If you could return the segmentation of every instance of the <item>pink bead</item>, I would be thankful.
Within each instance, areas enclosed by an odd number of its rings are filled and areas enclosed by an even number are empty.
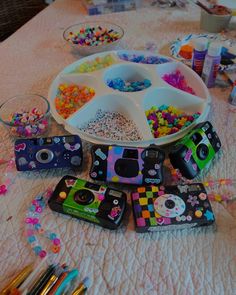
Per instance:
[[[33,219],[31,218],[26,218],[25,221],[25,223],[29,224],[33,223]]]
[[[29,228],[26,232],[27,236],[32,236],[34,233],[34,231],[30,229]]]
[[[32,221],[32,222],[34,225],[38,223],[39,221],[39,219],[38,218],[34,218]]]
[[[42,212],[42,208],[39,206],[35,208],[37,209],[35,210],[37,213],[41,213]]]
[[[42,250],[41,252],[40,250],[39,256],[40,258],[44,258],[47,254],[48,253],[44,250]]]
[[[35,200],[33,200],[32,203],[33,205],[38,206],[38,202]]]
[[[53,240],[53,244],[56,245],[60,245],[60,239],[56,238]]]

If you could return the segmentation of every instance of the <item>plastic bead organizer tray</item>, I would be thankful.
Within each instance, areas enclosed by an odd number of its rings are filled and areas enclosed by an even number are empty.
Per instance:
[[[57,75],[49,90],[49,96],[52,115],[59,124],[63,124],[66,130],[73,134],[77,134],[83,139],[93,143],[116,144],[131,146],[144,146],[153,143],[160,145],[168,144],[181,138],[198,123],[205,120],[210,110],[211,97],[207,88],[199,76],[187,66],[169,57],[145,51],[121,50],[116,51],[108,51],[88,56],[77,61],[68,66]],[[118,112],[134,122],[138,128],[142,139],[137,141],[113,140],[108,138],[97,136],[94,134],[86,133],[78,128],[93,118],[99,109],[111,112]],[[200,116],[196,119],[188,126],[173,134],[157,138],[152,135],[145,113],[145,111],[150,109],[154,106],[159,107],[163,105],[171,105],[181,110],[190,115],[196,112],[201,112]],[[66,119],[60,116],[57,111],[55,105],[55,100],[59,85],[64,83],[92,87],[95,91],[94,97]],[[141,91],[131,92],[124,92],[110,88],[105,82],[109,79],[119,78],[131,81],[138,81],[148,79],[151,81],[151,86]],[[87,73],[79,73],[74,71],[83,63],[94,60],[98,57],[102,58],[109,54],[113,57],[114,63],[107,67]],[[187,83],[194,91],[195,95],[186,92],[178,89],[170,85],[161,78],[166,74],[169,74],[176,71],[178,69],[185,78]],[[159,64],[146,64],[126,61],[118,57],[123,54],[132,55],[153,56],[168,59],[168,62]]]

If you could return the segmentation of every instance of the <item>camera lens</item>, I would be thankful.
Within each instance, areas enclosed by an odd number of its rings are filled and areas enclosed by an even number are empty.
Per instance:
[[[41,159],[45,161],[46,160],[48,160],[48,153],[44,152],[42,153],[41,154]]]
[[[169,199],[170,200],[166,200],[165,203],[165,207],[169,209],[173,209],[175,206],[175,202],[174,201]]]
[[[76,191],[74,195],[74,201],[79,204],[82,205],[86,205],[91,204],[94,200],[94,195],[90,190],[82,189],[77,191]]]
[[[53,160],[54,156],[53,152],[51,150],[45,149],[41,149],[43,150],[39,150],[36,154],[36,160],[41,163],[44,164],[50,163]]]
[[[197,152],[196,150],[197,155],[200,160],[205,160],[207,158],[209,151],[208,147],[204,144],[200,144],[197,148]]]

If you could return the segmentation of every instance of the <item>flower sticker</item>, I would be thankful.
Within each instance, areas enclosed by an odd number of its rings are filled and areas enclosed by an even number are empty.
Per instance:
[[[195,196],[189,195],[188,198],[187,202],[191,204],[192,207],[194,207],[194,206],[199,204],[199,201],[197,200],[197,196]]]

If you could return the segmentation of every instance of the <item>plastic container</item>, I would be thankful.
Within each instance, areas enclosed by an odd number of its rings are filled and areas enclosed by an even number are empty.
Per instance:
[[[71,46],[74,51],[84,56],[101,52],[114,49],[119,45],[119,43],[123,37],[124,33],[124,30],[119,26],[109,22],[97,21],[95,22],[88,22],[76,24],[69,27],[63,32],[63,37],[66,42]],[[110,43],[102,44],[96,45],[98,46],[86,45],[82,45],[74,43],[70,36],[72,35],[70,33],[75,34],[79,33],[81,29],[83,29],[87,27],[91,28],[95,28],[100,27],[105,28],[109,30],[112,30],[118,33],[119,37],[118,39]]]
[[[203,68],[205,57],[207,53],[208,41],[208,39],[206,38],[198,38],[194,40],[194,47],[192,61],[192,69],[200,76],[201,76]]]
[[[83,3],[89,15],[94,15],[110,13],[118,12],[127,11],[133,10],[141,7],[141,0],[92,0],[83,0]]]
[[[0,106],[0,120],[8,130],[13,138],[28,138],[45,136],[49,130],[50,122],[50,107],[49,103],[46,98],[40,95],[34,94],[24,94],[15,96],[9,99]]]
[[[222,15],[210,14],[205,11],[202,9],[201,9],[200,28],[205,31],[212,33],[217,33],[222,31],[223,30],[227,29],[228,26],[232,17],[232,10],[230,14]]]
[[[181,138],[198,123],[204,121],[207,117],[210,107],[211,98],[208,90],[200,77],[196,73],[183,63],[172,60],[162,64],[148,64],[126,61],[120,58],[123,54],[130,55],[153,56],[154,54],[147,51],[120,50],[100,53],[81,59],[68,66],[61,72],[58,75],[51,85],[48,96],[50,101],[52,115],[58,123],[63,124],[66,130],[73,134],[77,134],[83,139],[92,143],[109,144],[116,144],[128,146],[146,146],[153,143],[160,145],[168,144]],[[152,107],[160,107],[163,105],[171,105],[181,110],[190,115],[197,112],[202,114],[192,123],[178,132],[158,138],[154,138],[145,113]],[[89,121],[94,119],[99,110],[106,112],[118,112],[126,118],[133,121],[138,129],[141,139],[129,140],[123,138],[117,139],[112,139],[97,134],[95,129],[91,128],[90,132],[85,132],[82,127]],[[63,119],[58,113],[55,106],[55,100],[58,84],[70,81],[89,86],[95,90],[95,96],[82,107],[66,119]],[[141,91],[133,92],[124,92],[110,88],[107,84],[107,79],[118,77],[124,80],[134,81],[142,79],[149,79],[151,82],[151,86]],[[116,63],[107,67],[87,73],[74,73],[75,69],[85,62],[91,62],[97,58],[105,56],[111,54]],[[162,79],[163,75],[179,70],[186,78],[188,85],[193,88],[195,95],[193,95],[175,88],[167,83]],[[112,121],[107,128],[113,128],[114,125]],[[167,58],[167,57],[155,54],[162,58]]]
[[[221,59],[221,55],[222,45],[216,42],[214,43],[215,42],[211,43],[208,49],[207,55],[206,55],[203,68],[202,74],[202,78],[204,82],[208,88],[214,87],[217,74]]]

